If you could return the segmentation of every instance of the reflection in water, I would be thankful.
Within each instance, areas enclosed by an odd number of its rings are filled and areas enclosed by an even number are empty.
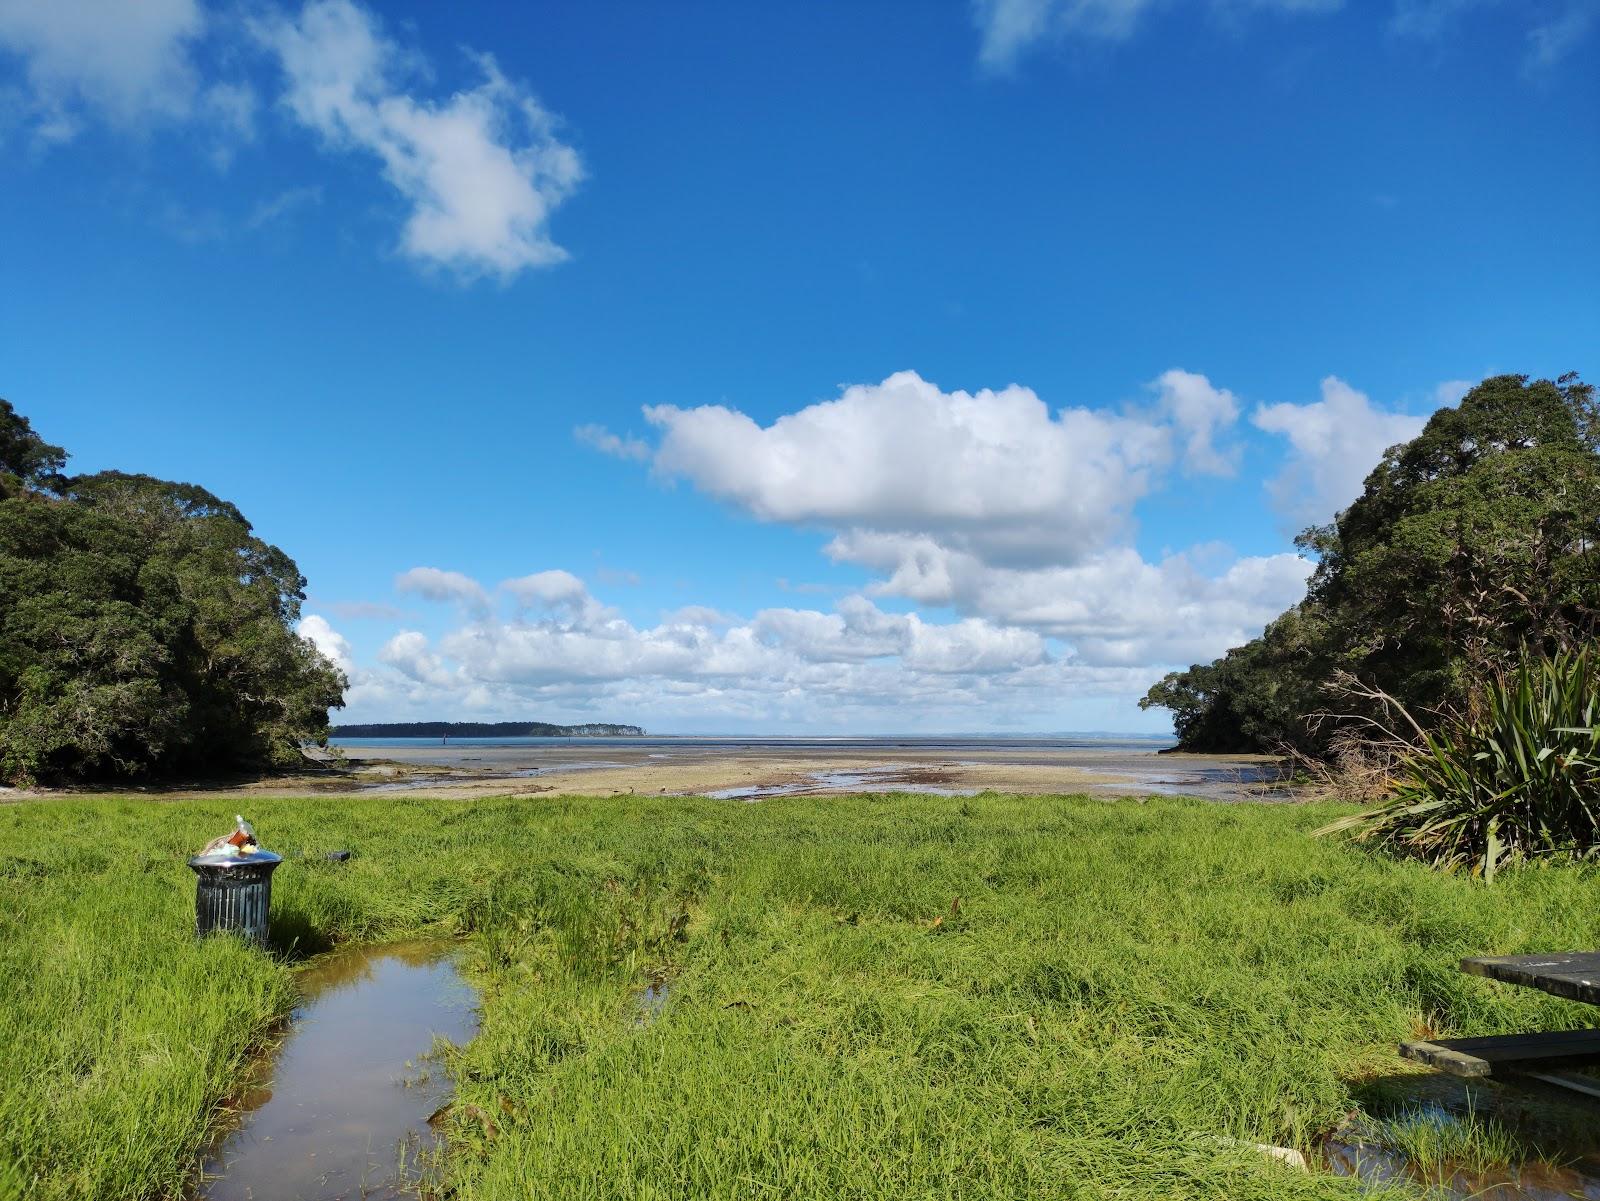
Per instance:
[[[656,978],[648,986],[634,994],[635,1010],[633,1024],[637,1027],[646,1026],[659,1017],[666,1007],[668,998],[669,986],[664,979]]]
[[[418,1153],[433,1145],[427,1121],[449,1088],[441,1070],[425,1058],[437,1036],[460,1045],[475,1033],[474,992],[457,976],[448,945],[433,942],[354,948],[337,952],[300,973],[303,1001],[279,1050],[254,1078],[243,1080],[233,1102],[243,1119],[206,1160],[200,1196],[208,1201],[336,1201],[347,1198],[399,1198],[417,1181]]]
[[[1435,1196],[1475,1201],[1566,1201],[1570,1198],[1600,1201],[1600,1179],[1576,1168],[1537,1163],[1500,1167],[1479,1172],[1448,1166],[1433,1172],[1420,1172],[1396,1152],[1366,1143],[1331,1140],[1322,1148],[1329,1169],[1338,1175],[1354,1176],[1369,1185],[1414,1183],[1424,1186]]]
[[[807,779],[778,784],[750,785],[712,791],[704,794],[710,798],[755,800],[771,796],[808,795],[830,791],[853,790],[944,795],[976,795],[981,789],[944,786],[936,781],[942,774],[924,768],[882,767],[853,770],[827,770],[807,773]]]
[[[1137,791],[1146,794],[1236,799],[1249,795],[1248,789],[1285,783],[1290,774],[1284,766],[1270,764],[1232,764],[1225,767],[1185,767],[1179,775],[1168,771],[1154,771],[1134,777]]]
[[[1587,1101],[1539,1088],[1504,1088],[1442,1075],[1407,1075],[1379,1079],[1367,1088],[1374,1118],[1356,1120],[1327,1138],[1322,1145],[1323,1162],[1334,1174],[1357,1177],[1371,1187],[1393,1184],[1421,1186],[1432,1196],[1487,1201],[1554,1201],[1572,1198],[1600,1201],[1600,1117]],[[1479,1163],[1456,1158],[1467,1149],[1469,1127],[1477,1133]],[[1425,1163],[1408,1158],[1408,1148],[1424,1156]],[[1506,1163],[1525,1154],[1533,1155],[1524,1163]],[[1480,1159],[1486,1152],[1493,1157],[1487,1164]]]

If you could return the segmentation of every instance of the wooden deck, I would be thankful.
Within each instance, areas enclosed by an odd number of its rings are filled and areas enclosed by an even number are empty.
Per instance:
[[[1564,998],[1600,1006],[1600,952],[1469,958],[1461,961],[1461,971],[1509,983],[1537,988]]]

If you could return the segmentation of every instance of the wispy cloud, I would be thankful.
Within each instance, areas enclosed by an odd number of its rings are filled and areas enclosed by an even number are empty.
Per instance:
[[[1025,51],[1041,44],[1075,38],[1108,42],[1125,41],[1133,36],[1151,13],[1163,6],[1158,0],[972,0],[973,17],[980,34],[979,62],[985,69],[998,72],[1010,71]],[[1275,11],[1287,14],[1326,12],[1342,7],[1343,0],[1209,0],[1209,8],[1226,19],[1236,19],[1243,10]]]
[[[236,145],[253,139],[258,101],[254,89],[243,80],[205,79],[195,52],[218,23],[196,0],[144,0],[112,4],[101,0],[0,0],[0,60],[8,54],[20,61],[24,83],[12,93],[20,99],[22,122],[40,146],[70,142],[91,122],[98,121],[139,136],[163,124],[191,123],[207,128],[215,139],[210,152],[213,162],[226,166]]]
[[[319,184],[286,189],[257,204],[243,222],[246,229],[257,229],[280,222],[299,210],[319,205],[323,199],[323,189]]]
[[[1554,17],[1535,25],[1529,30],[1525,66],[1530,72],[1552,67],[1563,59],[1585,39],[1595,27],[1600,6],[1592,0],[1576,0]]]
[[[61,142],[75,135],[87,114],[97,114],[128,128],[149,120],[184,118],[192,114],[199,89],[198,73],[191,59],[191,47],[205,27],[198,0],[144,0],[140,3],[92,3],[87,0],[0,0],[0,47],[23,60],[40,138]]]
[[[556,121],[522,85],[506,78],[490,54],[472,55],[482,82],[440,101],[417,98],[399,82],[416,58],[386,37],[375,15],[348,0],[311,0],[296,18],[279,17],[254,23],[255,36],[278,58],[287,84],[283,102],[290,114],[332,148],[371,155],[381,163],[383,177],[409,207],[398,244],[401,253],[423,264],[447,268],[467,278],[491,275],[507,280],[526,269],[554,264],[568,256],[548,235],[549,216],[568,197],[584,175],[578,153],[556,136]]]
[[[574,429],[573,434],[577,441],[594,449],[611,456],[627,460],[643,461],[650,457],[652,449],[649,444],[637,438],[620,436],[597,424],[585,424]]]
[[[476,581],[461,573],[428,566],[419,566],[401,573],[394,579],[397,591],[417,595],[427,600],[457,602],[474,611],[485,611],[488,607],[488,594]]]
[[[1445,39],[1474,14],[1496,9],[1509,11],[1527,22],[1523,59],[1524,73],[1533,75],[1560,62],[1588,37],[1600,16],[1600,0],[1566,0],[1549,4],[1533,4],[1520,0],[1397,0],[1391,23],[1392,31],[1402,36],[1432,41]]]

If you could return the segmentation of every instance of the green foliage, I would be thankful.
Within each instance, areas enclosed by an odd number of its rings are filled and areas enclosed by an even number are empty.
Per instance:
[[[1456,1116],[1431,1106],[1416,1105],[1368,1124],[1363,1137],[1390,1151],[1399,1152],[1418,1173],[1436,1185],[1445,1185],[1453,1174],[1460,1171],[1484,1173],[1501,1166],[1522,1162],[1530,1148],[1517,1132],[1495,1118],[1480,1116],[1470,1104],[1465,1113]]]
[[[27,783],[268,767],[297,761],[301,741],[326,738],[328,708],[342,704],[343,677],[294,629],[305,581],[288,555],[258,539],[238,509],[198,487],[116,472],[68,478],[58,474],[66,456],[39,441],[7,405],[0,413],[0,445],[11,486],[0,492],[0,780]]]
[[[461,957],[483,1000],[479,1038],[448,1060],[463,1114],[492,1114],[495,1137],[466,1115],[449,1131],[448,1194],[468,1201],[554,1196],[610,1201],[651,1197],[1275,1199],[1367,1196],[1352,1182],[1288,1169],[1231,1139],[1308,1148],[1364,1100],[1362,1080],[1393,1073],[1398,1039],[1583,1026],[1586,1007],[1459,974],[1458,957],[1600,944],[1596,867],[1579,864],[1514,874],[1495,889],[1305,836],[1342,808],[986,796],[795,797],[746,806],[691,798],[491,798],[456,801],[391,796],[256,800],[247,816],[286,860],[273,881],[276,948],[434,932],[462,936]],[[21,1179],[27,1201],[180,1196],[214,1105],[236,1083],[235,1067],[292,1004],[293,965],[223,939],[193,940],[193,879],[183,857],[232,821],[238,799],[167,801],[73,798],[0,805],[0,1181]],[[665,979],[666,1004],[641,1024],[637,990]],[[356,857],[334,866],[320,852],[348,847]]]
[[[1440,730],[1422,734],[1423,744],[1403,761],[1401,782],[1382,806],[1331,824],[1324,832],[1353,831],[1357,839],[1446,868],[1466,868],[1491,880],[1498,865],[1510,859],[1558,857],[1585,858],[1600,855],[1600,660],[1588,649],[1525,663],[1485,688],[1466,716],[1449,718]]]
[[[29,421],[17,413],[9,401],[0,398],[0,499],[25,487],[44,488],[53,483],[68,457],[61,447],[46,443],[32,429]]]
[[[1272,750],[1285,745],[1313,755],[1325,754],[1341,723],[1309,719],[1333,708],[1359,719],[1375,712],[1335,697],[1327,686],[1345,676],[1387,693],[1418,714],[1462,707],[1476,685],[1511,666],[1522,653],[1546,656],[1600,637],[1600,431],[1593,388],[1569,375],[1556,382],[1501,375],[1481,382],[1457,406],[1436,412],[1416,439],[1390,449],[1365,482],[1363,494],[1330,525],[1306,530],[1297,543],[1318,560],[1305,600],[1251,642],[1213,663],[1169,674],[1140,703],[1172,709],[1181,744],[1187,749]]]

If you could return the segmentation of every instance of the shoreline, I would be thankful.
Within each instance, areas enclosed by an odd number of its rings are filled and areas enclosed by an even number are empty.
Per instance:
[[[1107,747],[1044,747],[1023,743],[952,748],[896,746],[774,747],[769,741],[747,747],[686,743],[678,746],[556,745],[397,745],[350,747],[318,752],[309,771],[262,778],[62,790],[0,790],[0,801],[114,791],[172,798],[215,795],[275,797],[385,793],[460,798],[496,795],[694,795],[753,800],[768,796],[908,792],[963,794],[991,792],[1029,795],[1192,796],[1221,801],[1284,801],[1296,796],[1281,784],[1281,760],[1265,755],[1217,755]]]

